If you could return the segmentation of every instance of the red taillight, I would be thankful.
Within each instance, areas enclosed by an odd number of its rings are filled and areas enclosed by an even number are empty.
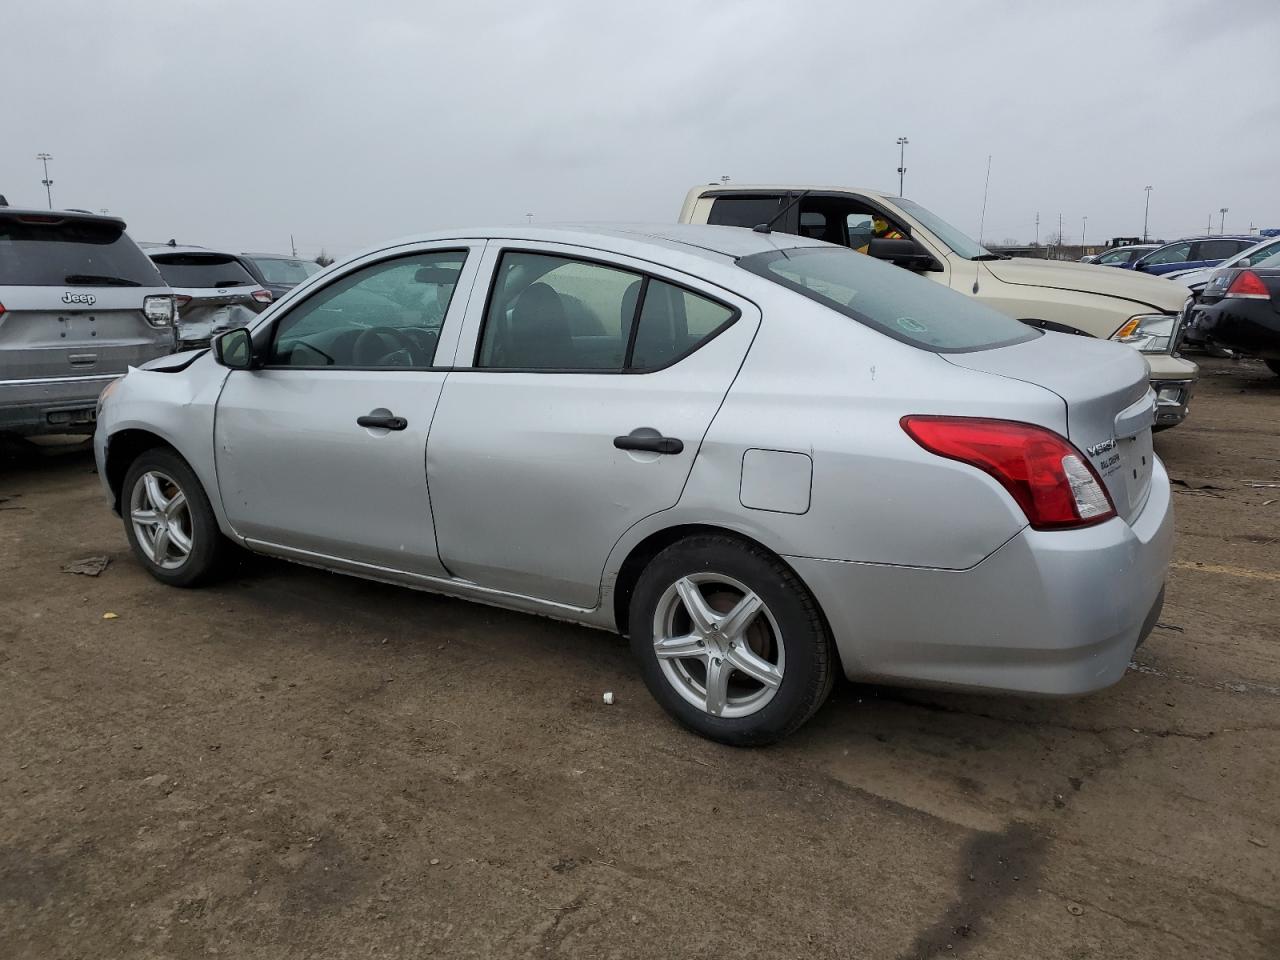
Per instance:
[[[0,315],[2,315],[5,311],[5,309],[2,303],[0,303]]]
[[[1256,299],[1270,299],[1271,294],[1266,285],[1258,275],[1250,270],[1244,270],[1237,275],[1222,296],[1226,297]]]
[[[1045,530],[1089,526],[1115,517],[1115,508],[1100,478],[1086,458],[1064,438],[1043,427],[1012,421],[961,417],[907,416],[900,421],[904,430],[922,447],[937,455],[972,465],[995,478],[1021,507],[1033,528]]]
[[[185,306],[191,302],[192,297],[188,295],[174,295],[175,308],[180,308]]]
[[[273,299],[273,295],[269,290],[263,289],[259,289],[252,292],[252,298],[259,303],[270,303]]]

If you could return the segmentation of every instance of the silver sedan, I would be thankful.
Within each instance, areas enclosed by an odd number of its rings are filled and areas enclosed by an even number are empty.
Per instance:
[[[1159,612],[1172,537],[1169,480],[1151,445],[1154,404],[1141,355],[1122,345],[1034,330],[889,264],[809,239],[725,226],[484,229],[426,236],[371,250],[302,283],[245,328],[221,335],[210,351],[181,354],[133,370],[103,394],[95,447],[105,491],[141,564],[163,583],[188,587],[215,576],[232,545],[308,564],[628,634],[650,692],[678,720],[703,735],[736,745],[769,742],[794,731],[822,705],[839,670],[858,680],[1073,695],[1115,683]]]

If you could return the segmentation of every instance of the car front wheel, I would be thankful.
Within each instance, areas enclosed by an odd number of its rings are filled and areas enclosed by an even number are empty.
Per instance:
[[[834,679],[837,662],[826,625],[809,591],[790,568],[764,550],[730,536],[700,535],[677,542],[657,555],[641,575],[632,597],[629,620],[632,650],[640,661],[649,691],[675,719],[701,735],[730,745],[760,745],[781,739],[806,722],[827,699]]]
[[[173,451],[158,448],[144,452],[132,464],[126,474],[122,491],[122,511],[127,537],[136,556],[156,579],[173,586],[194,586],[215,574],[221,567],[228,545],[221,533],[203,487],[185,461]]]

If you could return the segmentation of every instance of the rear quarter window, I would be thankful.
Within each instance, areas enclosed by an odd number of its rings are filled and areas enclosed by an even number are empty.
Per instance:
[[[41,286],[132,286],[161,287],[165,285],[153,264],[127,235],[118,221],[12,215],[0,217],[0,285]]]
[[[966,352],[990,349],[1035,339],[1042,333],[930,280],[843,248],[813,247],[772,251],[739,259],[738,265],[892,338],[930,352]]]

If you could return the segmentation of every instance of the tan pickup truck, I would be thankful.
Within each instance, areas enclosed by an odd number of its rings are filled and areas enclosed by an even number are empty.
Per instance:
[[[1175,354],[1187,289],[1174,281],[1132,272],[1072,262],[1006,257],[992,253],[924,207],[912,201],[871,190],[836,187],[710,185],[691,188],[681,210],[680,221],[753,227],[768,223],[773,231],[812,237],[847,246],[927,276],[1019,320],[1046,329],[1116,340],[1139,350],[1149,363],[1151,384],[1157,395],[1157,427],[1171,427],[1185,419],[1199,367]]]

